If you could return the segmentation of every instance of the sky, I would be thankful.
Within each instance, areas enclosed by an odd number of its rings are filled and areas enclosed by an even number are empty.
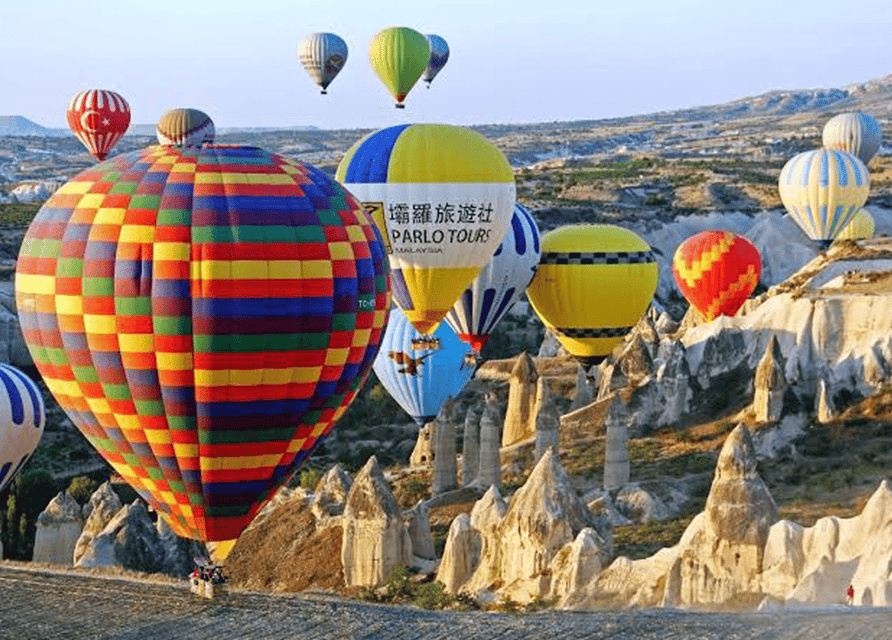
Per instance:
[[[892,2],[880,0],[841,3],[837,0],[675,0],[448,0],[239,0],[6,0],[0,4],[0,115],[22,115],[46,127],[64,127],[66,104],[76,92],[89,88],[115,89],[130,102],[133,123],[151,124],[172,107],[196,107],[209,113],[219,128],[242,126],[314,126],[322,128],[376,128],[404,121],[461,124],[540,122],[607,118],[718,103],[773,90],[841,87],[892,73],[889,35],[892,31]],[[378,30],[391,26],[405,26],[444,37],[450,45],[450,59],[428,91],[420,80],[399,112],[370,67],[367,45]],[[323,97],[301,67],[296,52],[299,41],[311,31],[334,31],[349,44],[347,65]]]

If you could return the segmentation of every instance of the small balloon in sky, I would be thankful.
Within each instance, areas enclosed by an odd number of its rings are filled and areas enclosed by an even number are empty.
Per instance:
[[[70,101],[66,115],[69,126],[91,154],[100,161],[104,160],[109,152],[125,133],[129,127],[131,115],[130,108],[126,100],[116,92],[102,89],[90,89],[79,93]]]
[[[427,68],[431,54],[431,49],[425,36],[411,28],[403,27],[391,27],[378,32],[371,41],[369,51],[372,68],[396,101],[395,108],[404,108],[404,101],[407,95]]]
[[[159,143],[163,145],[188,146],[196,146],[213,143],[215,138],[215,127],[211,118],[201,110],[190,108],[176,108],[165,113],[159,120],[156,126],[156,133]]]
[[[434,34],[427,34],[425,37],[429,43],[430,51],[430,58],[426,69],[422,77],[429,89],[431,83],[448,61],[450,52],[447,42],[441,36]]]
[[[336,34],[324,32],[318,32],[307,35],[301,42],[298,48],[298,56],[302,65],[312,79],[321,89],[321,94],[327,94],[327,88],[345,65],[348,55],[348,48],[346,42]]]

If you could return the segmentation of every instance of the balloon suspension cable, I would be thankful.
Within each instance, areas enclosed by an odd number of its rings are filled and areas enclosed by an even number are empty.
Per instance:
[[[412,348],[415,350],[440,350],[440,340],[433,336],[422,336],[412,340]]]

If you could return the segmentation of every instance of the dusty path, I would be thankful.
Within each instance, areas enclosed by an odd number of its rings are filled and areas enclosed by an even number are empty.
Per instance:
[[[775,614],[703,614],[661,610],[581,613],[553,612],[521,615],[429,612],[412,608],[380,606],[326,598],[252,593],[230,593],[210,602],[193,597],[184,586],[0,567],[0,638],[22,640],[62,640],[115,639],[142,640],[181,639],[186,640],[359,638],[445,640],[482,638],[486,640],[584,638],[647,639],[786,639],[819,640],[835,638],[882,639],[892,638],[892,611],[885,609],[843,609]]]

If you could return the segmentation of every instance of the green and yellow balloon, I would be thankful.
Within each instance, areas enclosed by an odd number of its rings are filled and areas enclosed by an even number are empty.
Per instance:
[[[404,101],[407,95],[427,68],[430,57],[430,47],[424,35],[410,28],[404,27],[391,27],[378,32],[372,39],[369,50],[371,65],[381,81],[396,101],[395,108],[404,108]]]

